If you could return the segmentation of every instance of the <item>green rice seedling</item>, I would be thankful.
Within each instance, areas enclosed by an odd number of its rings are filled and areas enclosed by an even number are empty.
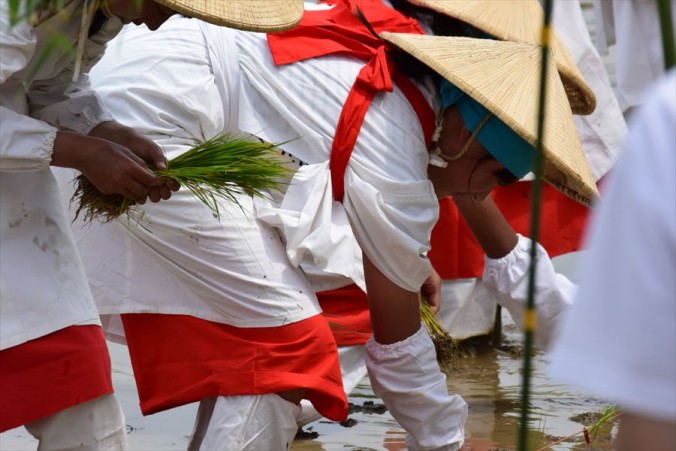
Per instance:
[[[592,440],[595,439],[599,429],[608,423],[611,422],[620,416],[620,412],[617,406],[610,405],[605,407],[603,411],[600,414],[598,419],[587,429],[587,433],[585,435],[585,439],[589,444],[589,435],[593,436]]]
[[[619,410],[616,406],[611,405],[605,407],[603,411],[599,413],[585,414],[580,415],[596,417],[593,423],[588,427],[583,427],[582,430],[561,438],[555,441],[542,446],[541,442],[535,451],[545,451],[550,449],[554,446],[569,441],[578,435],[582,435],[585,443],[590,444],[596,440],[596,436],[600,429],[618,418],[621,414]],[[571,420],[578,421],[575,417]],[[527,449],[535,449],[534,447],[530,447]]]
[[[251,196],[267,197],[267,190],[277,189],[286,184],[293,171],[280,161],[276,145],[259,141],[252,137],[236,137],[230,134],[222,134],[202,143],[169,161],[165,170],[154,170],[155,174],[166,179],[175,181],[188,189],[213,211],[215,217],[220,217],[219,200],[224,200],[238,205],[237,195],[244,193]],[[96,219],[105,223],[113,220],[128,212],[135,204],[133,200],[120,195],[104,195],[86,178],[80,174],[75,180],[76,188],[70,203],[77,202],[76,218],[82,213],[85,223]]]

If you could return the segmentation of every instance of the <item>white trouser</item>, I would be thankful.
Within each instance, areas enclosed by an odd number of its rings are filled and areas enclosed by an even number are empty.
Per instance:
[[[194,430],[188,450],[193,451],[203,450],[207,451],[220,450],[236,451],[247,450],[255,451],[262,450],[288,450],[298,430],[296,419],[301,411],[301,407],[286,400],[275,394],[266,394],[253,396],[223,396],[205,399],[200,402]]]
[[[464,443],[464,428],[468,413],[467,403],[458,395],[449,395],[446,384],[446,377],[439,368],[433,343],[424,326],[413,335],[399,342],[388,345],[379,344],[372,338],[366,343],[366,364],[374,393],[381,398],[392,415],[407,432],[406,442],[410,450],[430,450],[457,451]]]
[[[127,449],[127,437],[123,412],[113,394],[108,394],[63,410],[34,422],[24,425],[29,433],[39,440],[38,451],[72,450],[77,449],[103,451],[118,451]]]

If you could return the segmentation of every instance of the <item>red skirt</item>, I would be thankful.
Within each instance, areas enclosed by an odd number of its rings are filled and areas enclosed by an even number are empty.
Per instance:
[[[285,326],[265,328],[239,328],[182,315],[150,314],[123,314],[122,318],[143,414],[147,415],[214,396],[251,395],[274,393],[304,388],[306,397],[323,416],[338,421],[345,420],[348,412],[347,398],[343,390],[336,344],[324,318],[320,315]]]
[[[0,432],[33,422],[65,409],[113,392],[110,358],[102,330],[99,326],[72,326],[0,352]]]

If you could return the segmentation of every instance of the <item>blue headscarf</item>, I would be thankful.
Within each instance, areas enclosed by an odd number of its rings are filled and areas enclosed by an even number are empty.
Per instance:
[[[519,179],[523,177],[532,170],[534,153],[533,147],[525,140],[494,115],[483,126],[476,138],[487,151],[503,166]],[[443,110],[452,105],[457,107],[466,126],[470,132],[474,131],[479,124],[490,112],[485,108],[450,82],[442,78],[440,87],[441,105]]]

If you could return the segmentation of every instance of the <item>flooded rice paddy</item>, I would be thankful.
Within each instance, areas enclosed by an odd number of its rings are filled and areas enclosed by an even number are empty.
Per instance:
[[[454,369],[446,371],[449,392],[461,394],[469,406],[469,416],[466,428],[467,439],[462,451],[506,451],[516,449],[521,408],[522,358],[521,354],[522,334],[503,308],[502,315],[502,342],[499,349],[492,347],[489,339],[474,338],[461,343],[462,355],[456,360]],[[568,386],[560,384],[548,377],[546,354],[537,351],[532,360],[533,372],[531,383],[529,451],[608,450],[617,425],[617,420],[604,424],[590,444],[584,443],[582,433],[609,404]],[[322,420],[307,425],[292,444],[291,451],[363,451],[378,450],[389,451],[406,450],[405,433],[372,392],[369,382],[366,377],[349,396],[352,409],[345,423]],[[125,413],[130,451],[170,451],[187,449],[197,408],[196,403],[145,417],[141,414],[132,370],[126,346],[109,343],[115,393]],[[37,441],[22,427],[0,434],[0,451],[27,451],[36,449]],[[553,260],[558,270],[575,280],[575,258],[558,258]]]
[[[447,373],[449,391],[461,394],[469,406],[469,418],[466,428],[467,440],[463,451],[500,451],[516,449],[520,414],[520,402],[522,362],[520,351],[522,336],[520,332],[507,316],[503,315],[505,323],[502,349],[493,349],[488,341],[474,340],[464,345],[468,353],[459,359],[454,370]],[[551,380],[546,374],[546,355],[537,352],[533,360],[534,373],[531,384],[531,435],[528,445],[528,450],[609,450],[611,438],[615,432],[616,422],[612,421],[600,429],[590,445],[586,444],[581,433],[609,404],[605,401],[597,399]],[[350,396],[350,403],[358,407],[366,405],[364,411],[351,412],[345,424],[326,421],[320,421],[304,427],[304,438],[299,437],[292,445],[292,451],[384,450],[392,451],[405,449],[405,433],[387,411],[383,413],[380,401],[374,397],[366,378]]]
[[[520,354],[521,333],[504,312],[503,345],[499,350],[493,349],[487,341],[474,341],[465,344],[466,354],[457,361],[456,368],[448,374],[448,385],[451,392],[460,393],[469,405],[469,418],[466,428],[467,440],[463,451],[503,451],[516,449],[520,411],[520,395],[522,362]],[[603,410],[608,403],[552,381],[546,374],[546,359],[544,353],[537,353],[533,360],[534,374],[531,385],[531,439],[528,450],[611,450],[610,441],[617,424],[611,422],[602,428],[591,445],[584,444],[580,433],[557,444],[553,443],[567,436],[581,432],[587,421]],[[321,420],[304,427],[303,432],[292,444],[291,451],[355,451],[378,450],[394,451],[406,449],[404,432],[372,392],[367,378],[348,398],[353,408],[346,422],[342,423]],[[125,412],[130,451],[163,451],[186,450],[198,405],[193,404],[145,417],[141,415],[131,368],[126,347],[110,343],[110,347],[116,395]],[[36,450],[37,442],[22,427],[0,434],[0,451],[19,451]]]

